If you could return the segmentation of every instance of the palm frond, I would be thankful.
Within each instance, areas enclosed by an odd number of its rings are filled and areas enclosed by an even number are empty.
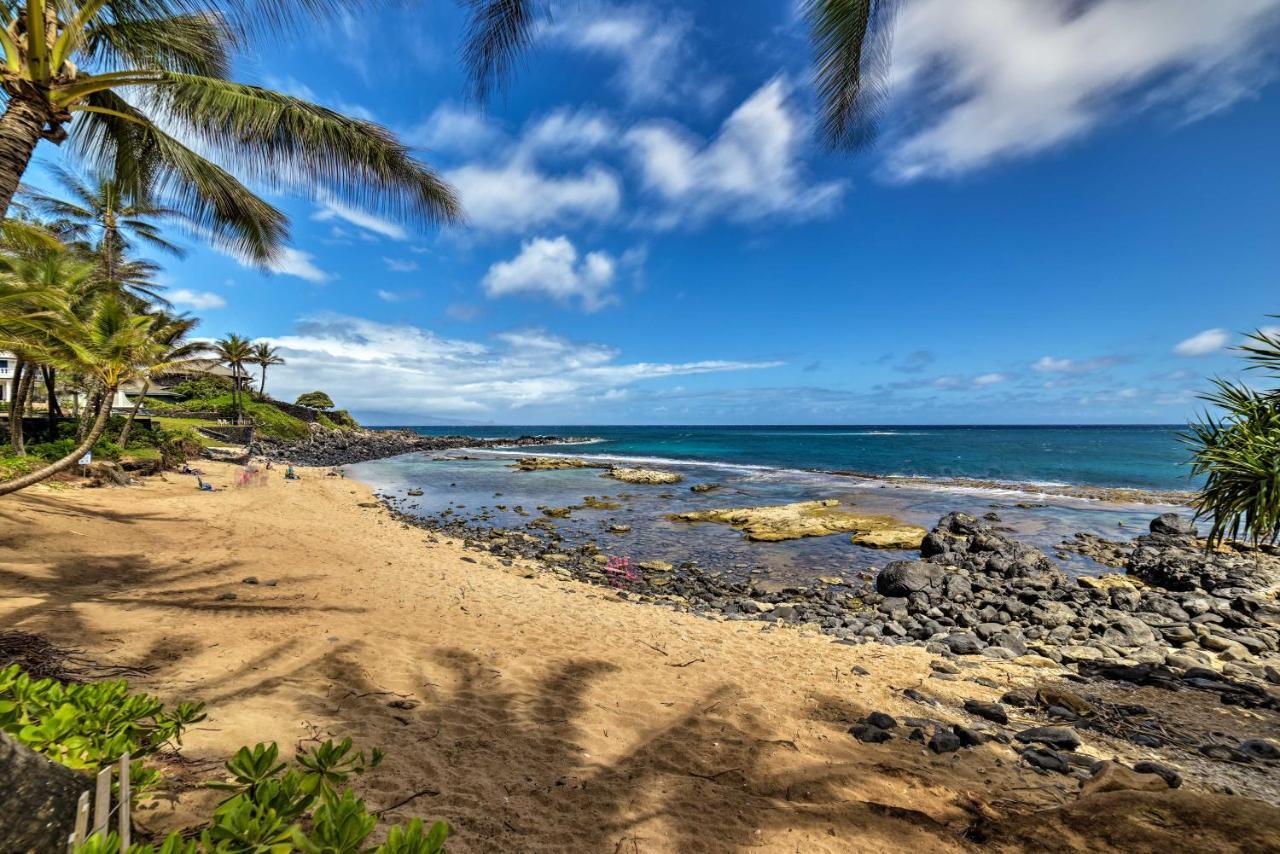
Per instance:
[[[810,27],[815,62],[814,80],[821,103],[821,138],[833,148],[852,149],[865,144],[874,136],[875,121],[885,101],[892,27],[898,0],[804,0],[803,13]]]
[[[82,54],[96,67],[108,70],[131,69],[164,69],[179,72],[224,78],[230,71],[230,58],[227,48],[234,43],[232,31],[223,17],[211,12],[193,12],[167,17],[131,18],[108,20],[97,19],[86,29]]]
[[[505,82],[519,56],[531,43],[539,23],[547,17],[548,7],[544,0],[464,0],[470,11],[463,55],[473,91],[477,98],[483,99]]]
[[[314,198],[335,197],[366,209],[429,225],[460,221],[461,207],[451,188],[423,164],[412,158],[407,147],[386,129],[374,123],[351,118],[321,106],[260,87],[191,75],[165,74],[165,82],[154,90],[159,111],[220,155],[222,161],[252,181],[274,189],[305,193]]]
[[[94,93],[90,102],[108,109],[112,113],[84,113],[73,126],[71,141],[74,151],[104,173],[116,175],[137,196],[147,187],[170,208],[181,214],[186,225],[200,236],[244,258],[261,263],[271,260],[287,239],[287,218],[221,167],[198,154],[154,125],[147,116],[110,91]]]

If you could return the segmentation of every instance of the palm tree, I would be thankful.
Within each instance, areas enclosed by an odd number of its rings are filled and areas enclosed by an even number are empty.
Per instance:
[[[211,349],[220,360],[232,368],[233,374],[233,380],[232,401],[235,408],[236,422],[240,423],[242,415],[241,388],[241,378],[245,363],[251,361],[252,355],[252,345],[246,338],[230,332],[225,338],[217,340]]]
[[[286,364],[285,359],[278,354],[278,348],[270,345],[266,341],[253,344],[251,357],[247,361],[252,364],[256,364],[262,369],[262,373],[259,394],[261,396],[265,395],[265,384],[267,373],[267,368],[272,365],[281,365]]]
[[[1212,548],[1227,538],[1245,537],[1256,546],[1260,542],[1276,543],[1280,538],[1280,387],[1261,391],[1243,383],[1215,379],[1216,390],[1201,397],[1223,414],[1218,417],[1207,411],[1183,438],[1193,448],[1192,474],[1207,476],[1193,503],[1199,514],[1212,519],[1207,544]],[[1280,380],[1280,333],[1257,330],[1238,348],[1252,369],[1261,371],[1274,380]]]
[[[39,141],[71,142],[70,153],[84,165],[119,182],[121,198],[133,203],[154,196],[210,239],[256,261],[267,261],[280,250],[288,229],[286,217],[247,188],[231,171],[272,190],[309,192],[314,198],[336,198],[402,218],[433,223],[458,221],[461,212],[453,192],[388,130],[288,95],[229,80],[231,54],[249,40],[336,11],[367,13],[369,4],[355,0],[278,0],[229,4],[218,0],[8,0],[0,5],[0,48],[5,62],[1,81],[7,97],[0,119],[0,215],[6,213]],[[535,22],[531,0],[469,0],[471,23],[466,56],[478,88],[509,66],[513,53],[529,42]]]
[[[87,317],[82,318],[67,310],[56,312],[43,323],[45,333],[41,347],[41,358],[65,369],[82,373],[101,390],[93,424],[80,444],[66,456],[29,474],[0,483],[0,496],[12,493],[48,478],[70,467],[93,447],[105,429],[114,395],[122,382],[138,375],[145,365],[153,361],[155,344],[151,336],[152,318],[131,311],[125,301],[115,295],[107,295],[96,300]]]
[[[100,259],[100,273],[109,282],[115,282],[125,254],[132,249],[136,241],[181,257],[186,253],[181,248],[163,237],[153,220],[180,220],[178,211],[157,205],[144,198],[128,198],[127,189],[120,179],[97,176],[91,181],[86,181],[64,167],[49,164],[49,169],[70,198],[64,199],[24,186],[18,190],[22,203],[47,217],[52,217],[62,229],[64,237],[88,241]]]
[[[66,247],[46,240],[47,235],[35,230],[8,232],[0,243],[0,281],[10,293],[56,294],[64,302],[64,310],[70,312],[91,294],[95,268],[93,263]],[[28,327],[25,334],[18,334],[17,327],[11,330],[4,348],[14,353],[16,361],[12,383],[13,392],[9,404],[9,441],[16,455],[25,455],[22,419],[26,402],[35,380],[37,369],[44,363],[39,356],[45,343],[41,330],[33,330]],[[9,313],[7,326],[22,320],[25,315]]]
[[[134,421],[146,398],[152,379],[170,372],[180,363],[209,349],[204,342],[189,340],[188,336],[199,323],[197,318],[170,315],[164,312],[156,312],[151,315],[152,323],[150,333],[155,345],[154,351],[151,355],[154,361],[144,366],[140,373],[142,387],[121,431],[117,444],[122,448],[126,447]]]

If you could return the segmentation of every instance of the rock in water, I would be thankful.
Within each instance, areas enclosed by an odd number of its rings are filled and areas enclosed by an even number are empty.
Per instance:
[[[677,483],[683,481],[683,476],[676,473],[642,468],[613,468],[608,471],[607,476],[627,483],[652,485]]]
[[[1149,526],[1150,533],[1158,535],[1195,537],[1197,533],[1196,528],[1192,521],[1186,519],[1175,513],[1165,513],[1153,519]]]
[[[81,793],[92,790],[92,780],[63,766],[48,760],[0,732],[0,780],[6,781],[0,787],[0,852],[57,852],[66,850],[68,837],[74,826],[77,802]]]
[[[831,499],[781,505],[687,512],[672,514],[666,517],[674,521],[722,523],[743,531],[748,540],[770,542],[850,532],[873,532],[891,529],[902,531],[910,528],[892,517],[859,515],[836,509],[841,502]],[[923,538],[924,529],[916,529]]]
[[[604,467],[578,458],[559,457],[533,456],[519,459],[508,467],[521,471],[542,471],[587,468],[600,468]]]

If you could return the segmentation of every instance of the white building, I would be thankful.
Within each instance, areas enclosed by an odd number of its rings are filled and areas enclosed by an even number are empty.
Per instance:
[[[11,386],[16,365],[16,359],[13,354],[5,351],[0,351],[0,402],[7,403],[11,400],[12,392]]]

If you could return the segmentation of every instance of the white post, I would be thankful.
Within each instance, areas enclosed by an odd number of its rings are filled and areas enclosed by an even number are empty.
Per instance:
[[[130,758],[127,751],[121,757],[119,764],[119,790],[118,833],[121,841],[120,848],[121,852],[127,852],[131,840],[130,803],[131,799],[130,782]]]
[[[77,846],[81,844],[86,838],[88,827],[90,805],[89,804],[89,791],[84,791],[78,799],[74,830],[72,837],[73,844]]]
[[[112,775],[112,766],[107,766],[100,771],[97,776],[93,821],[93,833],[100,833],[105,836],[108,824],[110,809],[110,786]]]

